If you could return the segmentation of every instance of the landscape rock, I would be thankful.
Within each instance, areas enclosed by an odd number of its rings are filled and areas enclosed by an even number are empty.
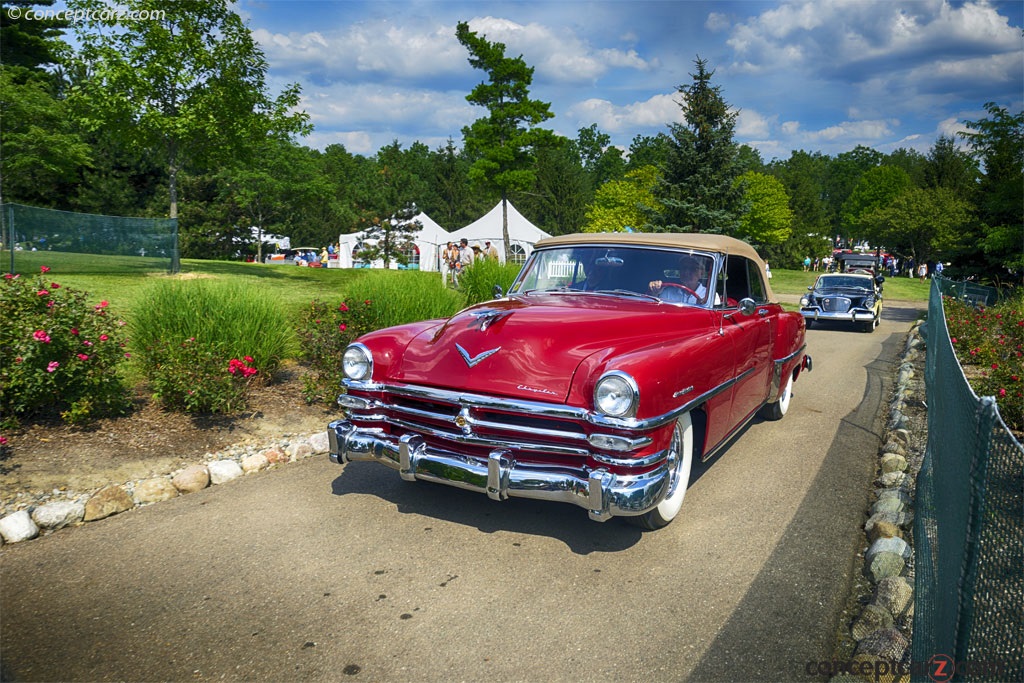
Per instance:
[[[874,583],[878,583],[882,579],[899,576],[905,567],[905,561],[901,554],[889,552],[881,552],[874,555],[868,563],[867,568],[867,573]]]
[[[257,472],[268,467],[269,465],[269,461],[265,455],[258,453],[244,457],[240,464],[243,471],[248,474],[248,473]]]
[[[49,503],[36,508],[32,513],[32,519],[41,529],[56,530],[82,521],[85,513],[85,507],[82,503],[70,501],[59,501]]]
[[[313,452],[312,446],[307,442],[298,442],[300,443],[290,444],[287,450],[290,460],[294,461],[309,457]]]
[[[244,473],[239,463],[233,460],[218,460],[208,464],[207,469],[209,470],[210,480],[212,484],[217,485],[231,481],[242,476]]]
[[[85,512],[82,520],[86,522],[102,519],[132,509],[136,504],[123,486],[110,485],[101,489],[92,496],[85,505]]]
[[[911,554],[911,550],[906,541],[898,537],[880,537],[872,543],[865,556],[869,562],[876,554],[887,552],[899,555],[905,560],[910,558]]]
[[[271,448],[263,452],[264,457],[265,457],[270,465],[277,465],[288,461],[288,456],[282,449],[274,447],[276,448]]]
[[[148,504],[170,499],[179,496],[178,490],[168,478],[164,477],[157,477],[148,479],[138,482],[135,486],[133,494],[133,498],[137,504]]]
[[[171,480],[172,485],[181,493],[185,494],[195,492],[206,488],[210,482],[210,476],[206,467],[201,465],[192,465],[175,475]]]
[[[889,488],[898,486],[904,482],[907,476],[905,472],[899,471],[888,472],[880,476],[877,481],[883,487]]]
[[[905,577],[890,577],[879,581],[875,591],[874,603],[887,610],[894,618],[907,617],[913,612],[913,588]]]
[[[316,433],[310,436],[309,441],[313,454],[323,454],[329,452],[329,440],[328,433],[325,431]]]
[[[5,543],[15,543],[36,538],[39,534],[39,528],[33,520],[27,510],[20,510],[4,517],[0,521],[0,533]]]
[[[874,543],[878,540],[884,538],[902,538],[902,533],[900,528],[895,524],[889,521],[883,520],[879,520],[872,524],[870,529],[866,531],[870,542]]]
[[[874,604],[869,604],[864,609],[861,614],[852,626],[851,632],[854,639],[860,641],[873,632],[882,629],[892,628],[894,623],[894,617],[884,608]]]
[[[908,465],[907,461],[904,456],[897,453],[887,453],[881,457],[880,463],[881,469],[883,473],[900,472],[906,472]]]
[[[875,630],[860,641],[856,650],[857,654],[866,654],[871,655],[894,662],[898,662],[902,660],[909,645],[907,638],[898,630],[894,628]]]

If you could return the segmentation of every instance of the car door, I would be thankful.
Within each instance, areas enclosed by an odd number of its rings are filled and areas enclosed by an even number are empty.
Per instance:
[[[756,305],[753,314],[746,315],[737,310],[726,318],[723,331],[731,339],[734,357],[734,384],[732,392],[731,422],[733,427],[742,423],[766,401],[770,387],[772,366],[771,347],[780,310],[780,305],[768,301],[761,268],[752,260],[738,256],[729,256],[726,267],[727,277],[726,284],[727,300],[753,299]]]

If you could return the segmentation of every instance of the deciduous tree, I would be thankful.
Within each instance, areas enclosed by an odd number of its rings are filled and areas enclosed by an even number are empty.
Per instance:
[[[770,175],[749,171],[740,176],[737,182],[743,186],[745,204],[749,208],[741,217],[737,236],[757,245],[771,245],[780,244],[792,235],[793,213],[789,205],[789,198],[783,185],[779,180]]]

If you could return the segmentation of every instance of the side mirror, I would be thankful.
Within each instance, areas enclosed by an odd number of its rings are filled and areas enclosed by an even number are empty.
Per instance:
[[[492,291],[493,297],[495,299],[501,299],[504,295],[501,285],[495,284]]]
[[[743,315],[752,315],[756,308],[756,303],[752,298],[746,297],[739,301],[740,311]]]

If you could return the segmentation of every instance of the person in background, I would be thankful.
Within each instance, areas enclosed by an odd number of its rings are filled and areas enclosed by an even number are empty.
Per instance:
[[[485,241],[485,245],[484,252],[486,257],[495,260],[499,260],[499,255],[497,249],[492,245],[490,241]]]
[[[459,259],[462,269],[464,269],[472,264],[474,257],[474,253],[468,244],[468,240],[465,238],[460,239],[460,250],[459,248],[460,255]]]

